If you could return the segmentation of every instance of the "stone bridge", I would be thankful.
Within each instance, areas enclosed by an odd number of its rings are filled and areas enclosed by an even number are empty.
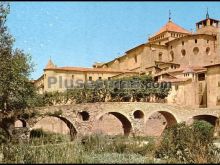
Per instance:
[[[66,128],[62,127],[62,128],[54,126],[53,130],[59,132],[63,130],[61,129],[66,129],[66,133],[69,133],[73,139],[76,135],[85,135],[99,132],[100,131],[108,134],[110,131],[113,134],[121,131],[121,134],[128,135],[150,135],[149,132],[154,132],[159,129],[159,126],[165,128],[181,122],[191,123],[195,120],[204,120],[210,123],[215,126],[219,124],[220,108],[216,109],[182,107],[160,103],[131,102],[108,102],[106,103],[90,103],[54,106],[50,106],[41,108],[37,108],[33,109],[35,115],[28,119],[24,119],[20,117],[15,123],[15,127],[19,127],[19,121],[20,123],[20,127],[26,127],[32,129],[37,128],[36,125],[39,127],[49,126],[52,122],[52,118],[56,118],[55,123],[60,122],[64,124]],[[151,122],[151,120],[156,120],[160,121],[160,124],[155,124],[155,122]],[[158,135],[161,133],[155,133]]]

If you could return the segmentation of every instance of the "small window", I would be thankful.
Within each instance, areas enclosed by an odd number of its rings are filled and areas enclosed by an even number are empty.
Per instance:
[[[185,56],[186,54],[186,53],[185,49],[182,49],[181,52],[182,56]]]
[[[194,47],[193,52],[196,56],[199,52],[199,48],[198,47]]]
[[[220,87],[220,80],[218,83],[218,87]]]
[[[161,42],[159,42],[159,45],[161,45]]]
[[[170,48],[172,49],[172,45]]]
[[[111,77],[108,77],[108,80],[111,80]]]
[[[197,39],[195,39],[195,43],[197,43]]]
[[[99,77],[99,80],[102,80],[102,77]]]
[[[207,40],[207,43],[209,43],[209,40]]]
[[[175,85],[175,89],[177,92],[178,88],[178,85]]]
[[[217,96],[217,103],[220,103],[220,96]]]
[[[90,81],[92,81],[92,77],[90,75],[89,80]]]
[[[184,45],[184,41],[182,41],[182,45]]]
[[[72,75],[72,79],[74,79],[74,75]]]
[[[208,46],[206,49],[206,54],[208,55],[212,54],[210,52],[210,48]]]
[[[136,64],[137,62],[137,55],[135,55],[134,60]]]
[[[172,62],[174,59],[174,52],[172,50],[170,53],[170,58]]]
[[[159,61],[162,61],[162,53],[160,51],[159,55],[159,59],[158,57]]]
[[[198,74],[198,81],[204,81],[205,79],[205,73],[202,73]]]

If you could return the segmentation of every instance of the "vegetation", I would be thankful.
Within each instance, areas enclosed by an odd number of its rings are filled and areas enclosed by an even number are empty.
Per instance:
[[[22,142],[15,144],[9,143],[3,144],[0,150],[0,161],[2,159],[1,163],[219,163],[220,150],[213,146],[213,127],[208,123],[203,121],[199,121],[190,126],[185,125],[184,123],[178,124],[166,130],[163,135],[162,139],[159,139],[147,137],[130,137],[118,135],[119,136],[109,136],[101,134],[91,135],[79,137],[72,141],[70,141],[69,135],[62,135],[44,131],[40,129],[32,130],[31,135],[31,139],[27,142]]]
[[[11,36],[6,25],[7,17],[9,13],[9,4],[5,2],[1,2],[0,5],[0,62],[0,110],[5,111],[19,110],[28,107],[30,98],[34,97],[34,88],[33,84],[29,80],[29,76],[33,68],[33,64],[31,63],[31,59],[30,55],[24,53],[24,51],[19,49],[13,49],[15,39]]]
[[[72,142],[68,141],[68,136],[66,135],[53,134],[49,132],[45,132],[39,129],[32,131],[31,136],[31,140],[27,143],[11,144],[3,145],[2,148],[3,158],[2,163],[112,163],[148,163],[153,162],[152,151],[154,148],[154,140],[149,138],[115,136],[115,137],[100,135],[86,136],[79,138]],[[147,140],[150,142],[148,144],[140,145],[136,145]]]
[[[190,126],[185,125],[185,123],[178,124],[166,130],[164,135],[160,146],[157,150],[156,153],[156,157],[165,159],[170,160],[174,162],[187,163],[215,163],[220,162],[219,156],[216,154],[220,154],[220,149],[217,149],[213,144],[213,130],[214,130],[212,125],[205,121],[196,121],[195,123]]]
[[[169,86],[165,87],[163,83],[158,83],[159,87],[155,88],[152,84],[155,83],[152,77],[144,75],[145,76],[136,76],[110,80],[106,81],[101,81],[99,80],[91,83],[94,85],[83,84],[80,88],[76,87],[69,89],[64,92],[48,92],[38,96],[37,101],[39,106],[52,105],[56,104],[77,103],[85,103],[104,102],[108,101],[109,102],[116,102],[143,101],[150,102],[151,99],[154,98],[155,102],[159,102],[163,101],[168,94],[170,90]]]

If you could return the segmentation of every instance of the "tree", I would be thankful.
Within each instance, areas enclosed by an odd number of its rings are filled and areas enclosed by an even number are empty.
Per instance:
[[[33,64],[31,63],[31,59],[30,55],[24,53],[23,50],[13,49],[13,45],[15,40],[9,32],[7,26],[6,27],[7,16],[10,12],[10,8],[9,3],[1,2],[0,5],[0,110],[5,112],[23,109],[28,106],[28,98],[34,96],[34,89],[33,85],[29,80],[30,73],[33,69]]]

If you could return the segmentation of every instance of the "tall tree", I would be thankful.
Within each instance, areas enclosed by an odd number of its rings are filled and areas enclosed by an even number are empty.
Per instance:
[[[10,7],[9,3],[4,2],[0,2],[0,110],[5,111],[5,112],[23,109],[28,106],[28,98],[34,94],[34,89],[29,79],[30,74],[33,69],[33,65],[32,64],[30,55],[26,54],[21,50],[12,48],[15,40],[9,32],[6,23],[8,15],[10,11]]]

